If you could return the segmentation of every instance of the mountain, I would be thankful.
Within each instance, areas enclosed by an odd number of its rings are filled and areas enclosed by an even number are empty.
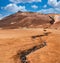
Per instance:
[[[60,18],[57,18],[60,16],[57,14],[43,14],[39,13],[25,12],[18,12],[14,14],[6,17],[1,20],[0,21],[0,63],[60,63],[60,29],[59,31],[60,25],[60,20],[59,20]],[[44,29],[46,28],[51,28],[49,29]],[[21,29],[18,29],[19,28]],[[27,29],[24,29],[25,28]],[[51,29],[52,28],[54,29]]]
[[[44,14],[32,12],[18,12],[16,13],[6,17],[1,20],[0,21],[0,28],[5,29],[14,29],[23,27],[30,28],[50,28],[51,26],[52,24],[53,26],[54,20],[52,17],[54,14]]]

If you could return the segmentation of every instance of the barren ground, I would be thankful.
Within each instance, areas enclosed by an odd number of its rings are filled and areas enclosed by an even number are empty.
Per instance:
[[[46,29],[46,30],[39,28],[41,29],[38,28],[36,29],[15,29],[11,30],[13,29],[7,30],[0,30],[0,63],[22,63],[20,57],[19,59],[19,55],[16,55],[22,51],[27,50],[33,47],[43,43],[45,40],[47,45],[44,47],[33,52],[32,52],[26,56],[27,58],[28,63],[60,63],[60,30],[50,29]],[[33,38],[31,37],[33,36],[40,35],[44,35],[46,33],[50,33],[46,36],[39,37]]]

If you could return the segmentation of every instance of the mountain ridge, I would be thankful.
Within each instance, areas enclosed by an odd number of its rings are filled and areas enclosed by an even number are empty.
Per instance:
[[[33,12],[18,12],[16,13],[6,17],[1,20],[0,21],[0,28],[5,29],[12,29],[24,27],[29,28],[50,28],[50,27],[54,22],[54,20],[52,16],[56,15],[54,14],[44,14]],[[51,18],[50,19],[50,17],[51,17]]]

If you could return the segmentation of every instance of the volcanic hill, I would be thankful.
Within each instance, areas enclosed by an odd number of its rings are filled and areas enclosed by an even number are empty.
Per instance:
[[[0,28],[5,29],[14,29],[23,27],[30,28],[49,28],[54,22],[54,20],[52,16],[54,14],[44,14],[32,12],[18,12],[16,13],[6,17],[1,20],[0,21]]]

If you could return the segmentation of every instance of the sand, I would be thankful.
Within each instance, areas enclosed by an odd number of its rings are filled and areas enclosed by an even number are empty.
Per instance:
[[[18,53],[22,51],[27,50],[33,47],[34,46],[36,46],[44,42],[45,40],[47,45],[44,47],[33,52],[32,52],[26,56],[27,58],[28,63],[60,63],[60,30],[50,29],[46,29],[46,31],[44,31],[43,27],[42,29],[40,28],[35,28],[37,29],[32,28],[28,29],[27,28],[25,29],[10,29],[6,30],[8,29],[2,30],[0,30],[0,63],[22,63],[21,60],[17,54]],[[34,39],[33,40],[32,36],[40,35],[44,35],[46,33],[51,33],[46,36],[42,36],[40,40],[40,37],[38,37]],[[42,38],[42,42],[41,40]]]

